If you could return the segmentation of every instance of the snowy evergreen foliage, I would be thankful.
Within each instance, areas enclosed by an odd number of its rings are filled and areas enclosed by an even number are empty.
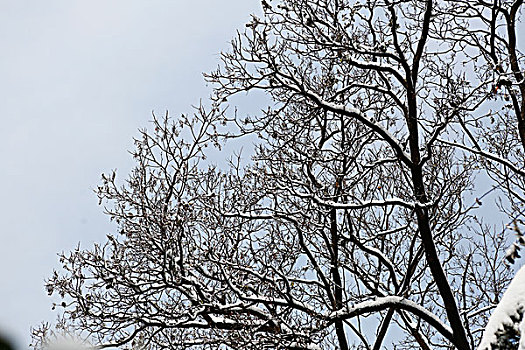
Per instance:
[[[522,340],[521,334],[525,328],[525,319],[524,315],[525,307],[525,265],[517,273],[491,316],[484,331],[483,337],[477,350],[508,349],[525,350],[525,336]]]
[[[520,317],[512,317],[513,325],[504,324],[502,330],[497,331],[496,335],[497,337],[497,342],[491,345],[491,350],[518,350],[521,336],[518,327],[516,327],[521,321],[523,317],[523,313],[521,311],[519,314]]]

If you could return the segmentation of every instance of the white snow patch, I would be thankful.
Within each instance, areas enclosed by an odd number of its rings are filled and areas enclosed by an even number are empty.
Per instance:
[[[504,329],[504,324],[511,326],[515,326],[511,316],[518,316],[518,309],[522,307],[522,312],[525,311],[525,266],[524,264],[516,274],[495,310],[490,317],[486,327],[481,341],[478,350],[486,350],[491,349],[491,344],[497,342],[497,332]],[[519,350],[525,350],[525,315],[519,325],[520,335],[521,336]]]
[[[519,350],[525,350],[525,314],[524,317],[523,317],[519,328],[521,337],[520,340],[519,346]]]

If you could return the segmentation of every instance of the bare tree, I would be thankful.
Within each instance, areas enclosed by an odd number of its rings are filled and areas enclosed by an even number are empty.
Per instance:
[[[525,70],[523,56],[518,49],[519,25],[518,15],[523,5],[523,1],[466,1],[457,3],[455,18],[447,32],[449,39],[458,43],[470,59],[470,63],[477,74],[477,78],[485,93],[480,95],[480,100],[485,106],[463,121],[462,128],[465,133],[465,138],[460,147],[469,152],[480,156],[483,161],[480,166],[486,169],[488,174],[506,194],[507,199],[500,208],[514,218],[522,217],[525,210],[522,205],[525,201],[525,187],[523,172],[512,166],[521,167],[525,159],[525,86],[524,74]]]
[[[474,210],[482,203],[466,202],[472,191],[482,192],[474,178],[483,171],[514,201],[508,214],[516,214],[523,203],[524,160],[522,131],[524,106],[523,59],[515,41],[521,1],[482,2],[302,0],[262,1],[264,17],[254,16],[223,55],[220,67],[205,77],[216,86],[209,111],[199,106],[194,116],[154,118],[154,132],[143,130],[133,153],[138,164],[122,187],[117,184],[114,173],[104,176],[97,193],[108,214],[119,226],[119,232],[90,250],[78,249],[60,257],[65,269],[49,278],[46,288],[64,298],[62,315],[54,329],[45,324],[33,331],[36,349],[61,332],[73,332],[99,347],[199,349],[394,349],[475,348],[490,311],[495,307],[511,274],[502,263],[508,242]],[[234,156],[227,168],[211,164],[207,149],[250,136],[255,135],[258,143],[248,164]],[[241,117],[227,105],[229,97],[254,90],[264,90],[272,104],[254,116]],[[488,110],[506,103],[505,93],[512,102],[511,114]]]

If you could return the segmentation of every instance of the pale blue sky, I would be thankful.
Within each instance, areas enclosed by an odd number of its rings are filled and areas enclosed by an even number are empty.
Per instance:
[[[128,152],[138,128],[146,126],[153,110],[163,114],[166,109],[175,114],[190,111],[190,105],[209,95],[200,73],[213,69],[218,63],[218,52],[226,48],[235,31],[249,21],[249,14],[259,10],[259,0],[232,0],[224,1],[202,0],[187,1],[175,0],[0,0],[0,157],[2,164],[0,178],[0,333],[9,334],[21,350],[28,347],[30,326],[55,317],[42,283],[58,265],[56,252],[72,250],[79,241],[87,247],[113,230],[100,208],[92,190],[99,182],[101,173],[116,168],[123,177],[132,165]]]
[[[114,230],[104,215],[92,190],[99,182],[101,173],[117,168],[120,178],[125,177],[132,165],[128,150],[132,148],[132,137],[137,135],[137,129],[148,125],[152,109],[162,115],[167,108],[174,115],[191,111],[190,106],[209,95],[210,89],[205,86],[200,72],[214,69],[219,60],[218,53],[228,47],[228,42],[249,20],[249,13],[260,12],[258,0],[24,0],[0,0],[0,199],[0,333],[9,335],[17,344],[19,349],[26,349],[30,340],[29,328],[43,321],[52,321],[56,315],[51,309],[51,302],[44,289],[44,281],[58,265],[56,252],[72,250],[80,241],[83,247],[90,247],[94,241],[102,241],[107,233]],[[492,209],[485,203],[481,211]],[[483,203],[493,202],[488,196]]]

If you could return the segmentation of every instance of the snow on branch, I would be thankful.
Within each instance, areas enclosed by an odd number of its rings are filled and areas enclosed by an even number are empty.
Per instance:
[[[388,296],[376,298],[375,300],[367,301],[352,305],[348,305],[347,307],[332,313],[329,318],[332,319],[348,319],[372,312],[383,310],[390,308],[404,310],[408,311],[426,321],[442,334],[443,336],[452,341],[453,337],[452,329],[441,321],[436,315],[420,305],[414,302],[399,296]]]

